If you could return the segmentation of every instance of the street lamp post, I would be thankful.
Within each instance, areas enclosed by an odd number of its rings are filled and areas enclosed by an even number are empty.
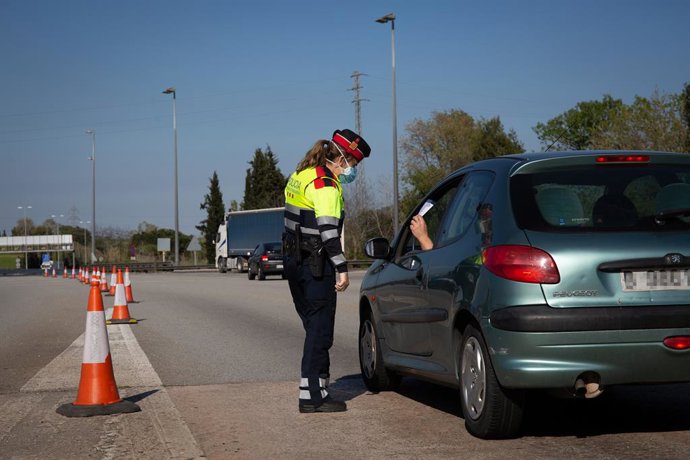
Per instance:
[[[175,266],[179,265],[179,226],[178,203],[178,176],[177,143],[176,111],[176,90],[174,87],[170,87],[161,92],[164,94],[172,94],[173,126],[173,137],[174,171],[174,201],[175,247]]]
[[[60,229],[58,218],[64,217],[64,215],[63,214],[57,215],[51,215],[51,216],[54,220],[56,222],[58,241],[58,250],[57,255],[58,253],[57,262],[57,270],[60,270],[61,253],[60,248],[61,244]]]
[[[398,163],[397,140],[397,119],[396,96],[396,86],[395,41],[395,21],[396,17],[394,13],[390,13],[376,20],[376,22],[384,24],[390,21],[391,25],[392,63],[392,125],[393,147],[393,179],[394,207],[393,212],[394,234],[397,234],[399,225],[398,192]]]
[[[84,263],[85,265],[87,261],[87,257],[86,234],[86,227],[84,227]],[[89,221],[81,221],[78,223],[83,224],[88,224],[91,222]]]
[[[90,158],[92,161],[92,222],[91,220],[92,228],[91,251],[91,263],[95,262],[95,238],[96,216],[96,133],[94,129],[87,129],[86,133],[91,135],[92,139],[92,154]]]
[[[24,219],[24,238],[25,260],[25,269],[28,269],[28,257],[27,236],[27,224],[26,209],[32,209],[32,206],[20,206],[16,207],[19,209],[23,209]]]

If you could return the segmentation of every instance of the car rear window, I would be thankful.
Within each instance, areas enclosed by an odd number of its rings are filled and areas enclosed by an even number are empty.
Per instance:
[[[280,243],[269,243],[265,244],[265,249],[267,253],[281,253],[282,248],[282,244]]]
[[[537,171],[516,175],[511,178],[510,187],[513,210],[519,226],[527,230],[588,232],[597,231],[634,231],[690,229],[690,165],[668,165],[646,164],[633,166],[627,165],[615,166],[581,165]]]

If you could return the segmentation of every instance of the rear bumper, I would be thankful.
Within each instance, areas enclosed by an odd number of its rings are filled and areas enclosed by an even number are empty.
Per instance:
[[[283,260],[274,262],[270,261],[268,263],[262,262],[258,264],[264,274],[283,274]]]
[[[590,371],[599,374],[601,385],[690,382],[690,350],[673,350],[663,345],[663,340],[669,336],[690,335],[690,328],[568,331],[564,332],[536,332],[510,331],[495,328],[487,319],[482,326],[496,375],[501,385],[510,388],[572,388],[580,374]]]

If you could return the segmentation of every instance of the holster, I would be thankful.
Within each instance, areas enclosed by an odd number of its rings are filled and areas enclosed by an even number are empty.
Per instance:
[[[324,274],[324,265],[326,261],[325,253],[321,241],[317,238],[309,237],[302,240],[301,245],[302,250],[309,255],[308,256],[307,261],[309,265],[313,278],[322,278]]]

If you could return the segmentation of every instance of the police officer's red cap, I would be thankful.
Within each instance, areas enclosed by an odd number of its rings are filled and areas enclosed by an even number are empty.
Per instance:
[[[348,129],[336,130],[333,134],[332,141],[344,149],[348,153],[358,160],[358,162],[369,156],[371,149],[364,139],[356,133]]]

